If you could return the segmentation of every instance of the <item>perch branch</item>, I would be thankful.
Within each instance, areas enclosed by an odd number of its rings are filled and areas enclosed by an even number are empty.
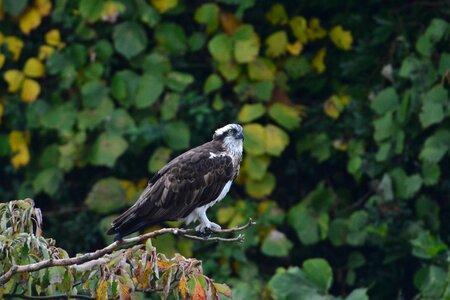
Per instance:
[[[24,272],[32,272],[55,266],[67,266],[80,265],[100,258],[111,253],[118,247],[133,244],[168,233],[175,235],[182,236],[190,239],[204,241],[240,242],[244,240],[244,235],[240,233],[237,237],[229,238],[219,237],[201,236],[195,235],[196,231],[193,229],[171,228],[164,228],[158,230],[130,238],[124,239],[120,241],[116,241],[105,247],[99,250],[74,257],[59,259],[48,259],[35,263],[24,265],[13,265],[7,272],[0,276],[0,285],[2,285],[9,281],[14,274]],[[250,219],[245,225],[227,229],[212,231],[217,234],[239,232],[255,224],[255,222]]]

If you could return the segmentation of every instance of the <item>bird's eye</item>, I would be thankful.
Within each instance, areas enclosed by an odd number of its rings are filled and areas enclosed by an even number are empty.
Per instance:
[[[233,135],[235,130],[233,129],[229,129],[227,132],[228,135]]]

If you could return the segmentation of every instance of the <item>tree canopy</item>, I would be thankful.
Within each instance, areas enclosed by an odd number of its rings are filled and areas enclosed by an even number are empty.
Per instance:
[[[450,299],[449,262],[449,168],[450,132],[449,128],[450,36],[448,5],[445,1],[351,1],[266,1],[244,0],[193,1],[169,0],[0,0],[0,187],[1,201],[31,211],[33,205],[9,200],[31,198],[43,212],[45,239],[34,230],[11,230],[11,221],[0,224],[0,255],[6,256],[4,238],[21,244],[16,264],[45,259],[45,251],[28,258],[22,233],[47,247],[58,247],[54,257],[63,258],[100,249],[113,242],[105,233],[111,221],[134,202],[150,177],[176,155],[211,139],[214,129],[235,121],[244,126],[244,157],[240,175],[226,199],[207,213],[225,229],[243,225],[251,218],[258,224],[245,230],[246,238],[242,243],[198,243],[181,236],[163,235],[151,240],[147,253],[154,250],[168,258],[193,257],[202,262],[202,280],[185,279],[191,290],[207,290],[214,280],[231,286],[234,299],[384,299],[399,298]],[[40,296],[63,292],[77,275],[55,266],[53,286],[48,273],[29,273],[48,289],[28,289],[27,295]],[[113,292],[113,280],[105,286],[98,275],[87,290]],[[0,285],[0,294],[12,294],[16,286]],[[148,233],[169,225],[177,228],[178,222],[148,228]],[[11,267],[2,259],[0,274]],[[141,297],[154,297],[153,293],[135,293]]]

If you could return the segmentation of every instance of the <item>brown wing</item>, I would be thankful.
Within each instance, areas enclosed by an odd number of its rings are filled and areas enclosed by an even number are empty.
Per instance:
[[[185,217],[196,208],[204,205],[216,199],[219,195],[227,182],[234,179],[235,174],[235,170],[232,163],[232,159],[228,156],[219,156],[210,158],[210,151],[200,151],[196,148],[183,154],[172,161],[162,169],[150,180],[148,185],[135,204],[112,223],[112,227],[107,234],[117,234],[116,239],[138,230],[163,221],[170,220],[174,220]]]

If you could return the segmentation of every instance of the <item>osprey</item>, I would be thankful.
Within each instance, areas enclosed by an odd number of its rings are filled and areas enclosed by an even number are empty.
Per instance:
[[[115,240],[119,240],[124,236],[163,221],[180,220],[187,224],[197,221],[201,222],[195,229],[202,232],[209,230],[221,230],[220,226],[210,221],[206,214],[207,209],[224,198],[238,174],[242,157],[243,145],[243,128],[237,124],[229,124],[216,130],[211,141],[190,150],[173,159],[150,179],[147,186],[134,205],[112,222],[108,234],[116,234]]]

